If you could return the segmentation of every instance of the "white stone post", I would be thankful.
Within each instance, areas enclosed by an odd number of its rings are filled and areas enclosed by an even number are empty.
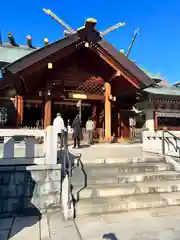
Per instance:
[[[50,164],[54,165],[57,164],[57,138],[58,140],[56,132],[54,130],[53,126],[48,126],[46,130],[46,135],[47,133],[46,140],[46,151],[45,164]]]
[[[12,137],[4,137],[4,142],[3,157],[5,159],[13,159],[14,157],[14,138]]]
[[[45,133],[43,137],[43,154],[46,155],[46,149],[47,135],[47,131],[45,130],[44,129]]]
[[[28,160],[30,158],[32,162],[34,162],[35,152],[35,146],[36,140],[34,136],[27,136],[26,139],[25,155],[25,156]]]
[[[147,109],[145,112],[146,117],[145,126],[150,131],[154,132],[154,114],[153,109]]]

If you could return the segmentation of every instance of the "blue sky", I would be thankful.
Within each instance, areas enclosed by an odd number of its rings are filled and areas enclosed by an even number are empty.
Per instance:
[[[107,1],[103,0],[79,1],[72,0],[68,1],[61,0],[33,0],[29,1],[17,0],[16,1],[10,0],[1,2],[0,23],[0,30],[3,41],[7,41],[7,34],[10,30],[15,37],[17,43],[22,44],[26,44],[26,37],[29,33],[33,38],[33,44],[38,46],[43,44],[44,37],[48,37],[51,42],[61,38],[63,34],[63,28],[54,21],[42,11],[43,7],[51,9],[61,18],[74,28],[77,28],[83,25],[86,18],[93,17],[97,19],[97,29],[102,30],[120,21],[125,21],[128,25],[107,35],[106,38],[109,41],[118,49],[124,48],[126,51],[131,40],[134,30],[139,27],[140,31],[131,53],[131,58],[145,68],[155,73],[160,73],[168,82],[173,83],[180,80],[180,0],[115,0]]]

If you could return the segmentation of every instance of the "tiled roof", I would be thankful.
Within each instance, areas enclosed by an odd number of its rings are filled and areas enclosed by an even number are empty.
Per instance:
[[[11,44],[7,43],[4,43],[0,44],[0,62],[5,63],[12,63],[21,58],[35,51],[41,47],[34,48],[30,48],[26,45],[24,45],[12,46]],[[155,74],[147,70],[143,67],[137,65],[140,69],[152,79],[158,79],[162,81],[160,82],[164,82],[163,77],[159,74]],[[167,85],[166,81],[165,84],[161,84],[163,85]]]
[[[180,89],[179,87],[171,86],[161,86],[157,87],[149,87],[144,90],[146,92],[151,94],[160,95],[167,95],[176,96],[180,96]]]
[[[150,78],[155,80],[157,84],[157,85],[162,86],[168,86],[169,84],[168,83],[159,73],[155,74],[151,72],[140,66],[138,67],[147,74]]]
[[[144,73],[141,69],[125,56],[117,50],[109,43],[103,39],[98,31],[94,29],[94,25],[87,25],[86,23],[84,29],[80,30],[76,33],[69,36],[61,39],[55,42],[36,50],[31,50],[31,51],[27,49],[22,51],[21,56],[18,56],[18,48],[16,48],[16,52],[14,53],[16,60],[14,61],[10,57],[11,64],[10,64],[4,68],[6,72],[11,72],[12,74],[16,74],[21,71],[33,65],[34,63],[42,61],[47,61],[48,57],[62,50],[80,42],[87,41],[94,44],[95,43],[100,52],[101,50],[110,57],[111,61],[114,61],[119,69],[123,68],[122,69],[132,76],[139,80],[142,87],[147,86],[154,84],[154,81]]]
[[[147,70],[143,67],[139,66],[141,69],[142,70],[151,78],[153,79],[157,79],[164,80],[162,76],[159,74],[155,74]]]
[[[30,48],[26,46],[11,46],[10,44],[2,43],[4,44],[0,44],[0,62],[4,62],[11,63],[23,57],[36,50],[35,48]]]

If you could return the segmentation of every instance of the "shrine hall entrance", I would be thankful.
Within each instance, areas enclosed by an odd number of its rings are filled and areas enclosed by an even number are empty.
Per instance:
[[[77,102],[69,103],[61,103],[55,102],[53,107],[52,114],[52,123],[54,119],[55,118],[57,113],[60,113],[63,119],[66,126],[67,126],[68,121],[68,119],[71,126],[73,122],[73,121],[77,114],[79,114],[79,109],[77,106]],[[86,124],[86,122],[91,115],[92,117],[92,108],[91,104],[86,103],[82,103],[81,109],[81,113],[82,127],[84,128]]]
[[[24,127],[33,128],[43,128],[43,109],[42,104],[36,105],[37,106],[27,104],[24,106],[23,117],[23,125]]]

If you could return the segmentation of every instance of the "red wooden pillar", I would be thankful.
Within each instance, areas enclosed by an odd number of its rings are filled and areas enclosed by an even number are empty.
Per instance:
[[[95,125],[95,129],[94,134],[95,139],[100,139],[104,138],[102,136],[102,124],[103,126],[102,122],[104,121],[104,116],[103,114],[104,110],[101,105],[100,102],[97,102],[97,103],[93,105],[92,110],[92,119]],[[103,112],[101,111],[103,110]]]
[[[94,126],[93,137],[95,139],[99,138],[97,136],[97,106],[95,103],[92,107],[92,121],[94,122]]]
[[[111,141],[111,103],[110,99],[111,93],[111,87],[110,83],[106,82],[105,85],[105,140],[109,141],[110,139]]]
[[[120,110],[119,106],[116,105],[115,110],[115,116],[116,114],[115,119],[116,129],[115,133],[117,138],[121,138],[121,119]]]
[[[48,99],[45,101],[44,110],[44,128],[46,128],[46,127],[51,125],[51,120],[52,116],[51,112],[52,108],[52,101]]]
[[[154,130],[157,131],[158,129],[158,122],[157,111],[154,111]]]
[[[21,96],[15,96],[15,105],[17,114],[17,118],[16,122],[18,126],[21,125],[22,125],[23,117],[24,108],[24,104],[23,97]]]
[[[92,121],[94,122],[95,126],[96,129],[97,121],[97,106],[95,103],[92,107]]]
[[[102,108],[99,108],[99,118],[98,122],[99,126],[99,134],[100,140],[103,140],[104,138],[104,126],[105,114],[104,107],[100,107]]]
[[[125,110],[123,113],[122,111],[121,118],[121,126],[122,138],[124,139],[128,139],[130,136],[130,132],[129,117],[128,115]]]

